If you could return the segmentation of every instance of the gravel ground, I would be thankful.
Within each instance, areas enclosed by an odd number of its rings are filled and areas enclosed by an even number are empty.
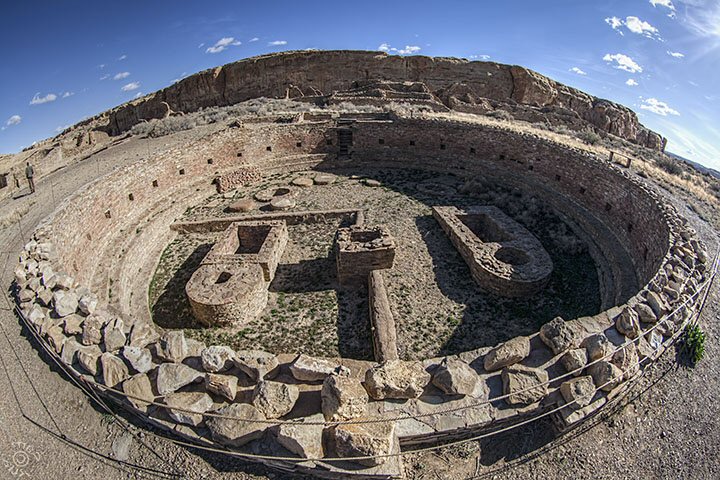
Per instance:
[[[720,352],[718,347],[720,300],[717,284],[712,291],[700,321],[707,334],[706,357],[693,370],[682,366],[668,351],[622,401],[612,416],[584,424],[582,428],[555,439],[548,424],[541,421],[508,434],[454,448],[442,449],[435,453],[409,456],[405,464],[408,478],[540,478],[544,479],[565,478],[675,478],[720,479],[720,464],[717,453],[720,442],[720,403],[717,399],[719,386]],[[131,426],[129,434],[119,423],[96,406],[47,361],[23,331],[13,313],[2,304],[0,316],[0,415],[0,478],[73,478],[82,479],[171,478],[214,479],[289,478],[282,474],[222,456],[203,454],[154,437],[146,427]],[[1,203],[0,208],[31,205],[19,225],[13,224],[0,231],[3,248],[3,285],[8,285],[14,259],[22,244],[22,238],[65,197],[103,172],[196,134],[192,131],[151,141],[137,140],[107,150],[90,159],[56,172],[39,183],[36,195]],[[687,215],[714,252],[717,247],[717,212],[714,205],[704,204],[667,185],[665,193],[676,202],[682,214]]]

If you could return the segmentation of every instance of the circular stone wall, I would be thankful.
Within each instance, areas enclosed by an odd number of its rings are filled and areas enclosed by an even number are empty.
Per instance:
[[[16,275],[20,309],[67,365],[93,381],[132,396],[125,404],[150,420],[203,444],[219,444],[242,451],[246,444],[262,436],[291,458],[382,456],[362,461],[366,468],[354,471],[395,477],[399,469],[395,454],[400,446],[442,441],[552,410],[561,427],[568,427],[601,407],[638,373],[637,363],[655,359],[694,309],[698,289],[706,279],[706,252],[681,217],[653,191],[621,169],[581,151],[536,136],[468,122],[396,118],[353,122],[351,155],[338,158],[336,121],[245,124],[108,174],[63,203],[39,229],[22,254]],[[306,170],[329,171],[378,167],[435,171],[530,191],[554,209],[588,245],[597,266],[603,311],[591,317],[552,320],[537,333],[460,354],[414,362],[369,362],[210,348],[175,331],[163,332],[153,324],[146,294],[162,252],[176,233],[168,227],[186,210],[212,194],[217,184],[230,181],[264,188],[259,179],[271,173]],[[322,445],[322,419],[351,423],[327,426],[335,446]],[[307,425],[300,433],[282,423],[301,416]],[[387,418],[382,423],[354,424],[359,417]],[[375,439],[376,451],[358,447],[367,436]],[[309,465],[285,460],[287,468],[312,469]],[[270,409],[259,397],[278,400]],[[342,466],[335,465],[327,471],[341,476]],[[233,423],[228,416],[256,421]],[[300,436],[311,446],[296,447]],[[294,399],[278,407],[279,397]]]

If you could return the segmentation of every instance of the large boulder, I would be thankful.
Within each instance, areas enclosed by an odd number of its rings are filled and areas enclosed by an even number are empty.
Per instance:
[[[556,317],[541,327],[539,334],[541,339],[552,351],[556,355],[566,351],[574,347],[576,340],[574,332],[561,317]]]
[[[560,391],[565,401],[569,404],[574,402],[574,408],[581,408],[590,404],[596,392],[596,388],[591,376],[582,376],[580,377],[565,381],[560,387]]]
[[[358,379],[343,375],[331,375],[325,379],[321,391],[322,411],[327,421],[340,421],[353,419],[366,415],[368,406],[368,396],[367,392]]]
[[[85,319],[83,323],[83,328],[81,340],[82,344],[87,346],[92,345],[97,345],[101,343],[103,337],[102,330],[107,320],[104,316],[97,314],[92,314]]]
[[[454,357],[446,357],[442,361],[433,374],[432,383],[438,388],[448,395],[471,395],[476,389],[479,379],[475,370],[471,368],[468,364]]]
[[[253,406],[264,415],[267,419],[279,418],[289,413],[293,408],[299,396],[299,390],[297,386],[278,382],[266,381],[261,381],[254,387],[252,402]]]
[[[235,403],[214,412],[222,416],[215,417],[210,415],[206,420],[206,424],[214,440],[229,446],[240,447],[253,440],[260,438],[267,427],[267,423],[259,423],[254,421],[265,420],[264,416],[254,407],[249,404],[239,403]]]
[[[650,307],[655,315],[657,319],[660,319],[669,309],[665,300],[657,293],[652,291],[648,291],[646,298],[647,303]]]
[[[200,355],[203,368],[206,372],[217,373],[225,371],[229,369],[233,366],[233,359],[236,353],[230,347],[224,346],[211,346],[202,350]]]
[[[164,403],[169,407],[168,412],[171,418],[180,423],[196,426],[203,422],[204,417],[202,414],[213,408],[213,402],[211,397],[205,392],[176,392],[167,395],[164,399]]]
[[[529,356],[530,352],[530,342],[528,337],[520,336],[512,339],[496,347],[486,354],[484,358],[484,367],[486,371],[494,371],[502,369],[503,367],[517,363]]]
[[[617,366],[610,362],[604,360],[596,363],[587,368],[597,388],[607,392],[611,391],[614,388],[622,381],[623,373]]]
[[[147,407],[155,400],[150,379],[146,374],[142,373],[132,376],[124,381],[122,387],[124,393],[128,395],[127,400],[137,409],[143,412],[147,412]]]
[[[96,344],[91,346],[85,346],[76,353],[76,356],[78,363],[85,371],[94,376],[98,374],[99,369],[98,367],[99,359],[102,354],[102,352]]]
[[[567,372],[574,372],[573,375],[578,376],[582,375],[582,371],[588,362],[587,353],[583,347],[578,349],[573,349],[566,352],[561,358],[561,362]]]
[[[158,367],[157,372],[156,384],[158,393],[163,396],[167,395],[174,392],[180,388],[203,378],[203,374],[192,368],[183,364],[169,363],[163,363]]]
[[[614,350],[613,346],[605,335],[601,333],[594,334],[586,338],[581,345],[586,349],[589,360],[594,361],[601,359],[609,360],[609,356]]]
[[[626,306],[616,318],[615,323],[616,328],[620,333],[629,338],[634,339],[638,337],[641,333],[641,329],[639,319],[637,313],[633,308]]]
[[[271,379],[278,373],[279,367],[277,356],[271,353],[259,350],[243,350],[236,352],[233,362],[236,366],[253,380],[258,381],[265,379]]]
[[[125,346],[122,350],[122,354],[123,356],[134,370],[139,373],[148,373],[154,366],[151,353],[149,349],[132,346]]]
[[[365,387],[371,397],[376,400],[389,399],[404,399],[417,398],[422,394],[425,387],[430,381],[431,377],[420,362],[409,362],[398,360],[390,360],[367,370],[365,376]]]
[[[292,423],[285,423],[280,425],[276,435],[279,444],[291,452],[303,458],[322,458],[324,455],[323,443],[322,438],[324,426],[316,423],[323,422],[324,418],[322,414],[317,414],[302,419]],[[308,424],[304,422],[311,422],[314,424]]]
[[[546,371],[541,369],[528,367],[521,365],[513,365],[504,368],[501,375],[504,395],[509,395],[504,400],[510,405],[529,405],[542,399],[548,392],[548,375]]]
[[[80,311],[87,315],[94,313],[97,308],[98,300],[96,296],[90,293],[86,293],[79,298],[78,305]]]
[[[115,352],[124,346],[126,341],[126,336],[124,332],[124,323],[121,319],[117,318],[112,320],[106,324],[103,330],[103,341],[106,351],[111,352]]]
[[[109,387],[114,387],[129,377],[129,372],[127,367],[121,359],[109,352],[105,352],[100,357],[100,362],[102,370],[103,383]]]
[[[225,375],[209,373],[205,375],[205,384],[208,391],[224,397],[231,401],[234,401],[237,394],[238,378],[233,375]]]
[[[634,307],[640,321],[644,323],[656,323],[658,319],[652,308],[648,305],[644,303],[637,303]]]
[[[304,354],[300,354],[289,367],[292,375],[296,379],[303,382],[323,381],[326,378],[334,373],[340,373],[339,369],[341,368],[339,364],[328,360],[309,356]]]
[[[81,335],[83,331],[83,327],[82,327],[84,320],[82,316],[75,314],[67,316],[63,318],[63,330],[66,335]]]
[[[133,325],[130,334],[130,338],[129,345],[142,348],[147,346],[159,339],[159,335],[153,326],[146,322],[140,321],[136,321]]]
[[[613,355],[610,362],[617,366],[623,373],[624,379],[630,379],[639,369],[639,357],[637,348],[634,343],[630,343],[618,349]]]
[[[75,313],[78,308],[78,299],[76,294],[72,292],[68,292],[61,290],[59,290],[53,293],[53,303],[55,312],[58,317],[64,317]]]
[[[159,339],[157,352],[159,357],[170,362],[181,363],[188,355],[188,348],[184,333],[182,330],[172,330],[164,333]]]
[[[375,466],[385,463],[388,458],[381,455],[391,455],[395,442],[395,422],[376,422],[361,424],[345,424],[337,425],[334,430],[335,445],[337,453],[340,457],[351,459],[355,457],[372,457],[368,458],[355,460],[358,463],[368,466]]]

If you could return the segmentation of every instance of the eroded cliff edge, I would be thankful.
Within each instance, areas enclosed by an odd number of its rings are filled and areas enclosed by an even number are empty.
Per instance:
[[[595,97],[522,67],[454,58],[418,56],[395,56],[373,51],[291,51],[250,58],[200,72],[157,92],[121,106],[108,112],[108,124],[102,129],[111,135],[119,135],[141,121],[166,116],[169,107],[174,112],[193,112],[206,107],[230,105],[258,97],[303,98],[321,102],[330,99],[339,92],[355,92],[376,82],[414,82],[415,97],[427,98],[452,110],[483,114],[489,109],[509,110],[517,119],[531,121],[552,121],[576,126],[586,123],[600,130],[653,149],[662,149],[665,140],[658,134],[642,126],[633,111],[621,105]],[[364,95],[383,96],[382,88],[365,88]],[[396,101],[404,99],[401,94]]]

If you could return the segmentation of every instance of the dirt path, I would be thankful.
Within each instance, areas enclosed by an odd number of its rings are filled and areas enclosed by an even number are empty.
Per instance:
[[[406,463],[407,477],[420,479],[501,478],[700,478],[720,478],[720,464],[717,453],[720,442],[720,380],[720,348],[716,340],[720,335],[720,296],[716,285],[700,322],[708,335],[705,359],[692,371],[679,366],[668,351],[635,388],[613,416],[554,440],[548,424],[540,422],[499,437],[431,454],[409,457]],[[4,300],[0,300],[0,473],[0,478],[114,479],[131,478],[211,478],[216,479],[289,478],[281,474],[221,456],[200,454],[149,435],[145,427],[132,427],[133,436],[105,414],[43,356],[31,341]],[[194,135],[189,133],[177,137],[137,141],[111,148],[82,162],[57,171],[39,183],[37,194],[0,203],[0,209],[30,206],[20,223],[8,226],[0,232],[2,285],[9,285],[16,256],[29,232],[63,199],[102,174]],[[692,214],[681,199],[677,201],[682,213],[689,216],[713,253],[717,247],[715,229]]]

